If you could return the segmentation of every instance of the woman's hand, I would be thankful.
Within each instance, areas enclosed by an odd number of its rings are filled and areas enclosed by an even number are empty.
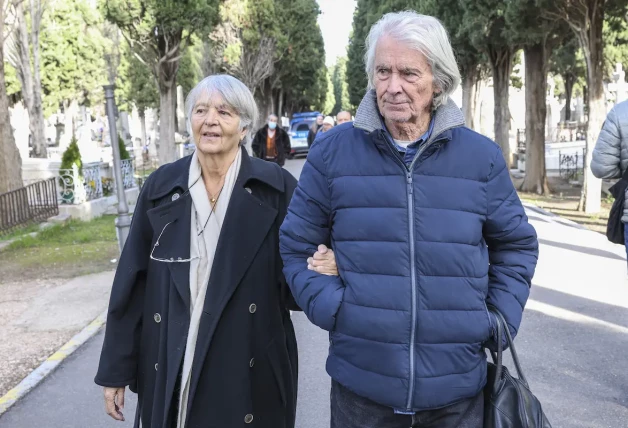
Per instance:
[[[114,419],[118,421],[126,421],[122,412],[124,408],[124,402],[125,388],[114,388],[104,387],[104,391],[105,405],[106,413]]]
[[[333,250],[329,249],[324,245],[319,245],[318,250],[313,256],[307,259],[308,269],[324,275],[334,276],[338,276],[338,271]]]

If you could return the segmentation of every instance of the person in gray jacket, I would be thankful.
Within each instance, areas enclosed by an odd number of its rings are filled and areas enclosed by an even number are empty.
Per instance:
[[[613,107],[607,116],[601,130],[592,155],[591,168],[593,174],[598,178],[605,179],[620,178],[628,167],[628,101],[623,101]],[[628,207],[625,203],[622,219],[623,224],[628,223]],[[626,226],[624,239],[628,253],[628,228]]]

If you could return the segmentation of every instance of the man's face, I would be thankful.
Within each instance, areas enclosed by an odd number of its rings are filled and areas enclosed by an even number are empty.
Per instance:
[[[383,36],[377,44],[375,56],[375,71],[374,82],[378,106],[381,114],[388,121],[406,123],[406,122],[419,123],[419,118],[430,113],[433,96],[437,90],[434,86],[433,73],[424,55],[418,51],[387,36]]]
[[[336,119],[337,125],[339,125],[343,123],[351,121],[351,116],[349,112],[341,112],[337,115]]]
[[[328,123],[324,123],[322,126],[322,128],[323,132],[327,132],[329,130],[334,126]]]

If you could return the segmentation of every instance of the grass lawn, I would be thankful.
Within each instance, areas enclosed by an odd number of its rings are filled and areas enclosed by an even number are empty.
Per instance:
[[[13,242],[4,251],[0,252],[0,271],[2,275],[1,281],[17,281],[50,278],[67,278],[94,273],[115,268],[117,264],[110,261],[119,257],[118,247],[114,222],[115,216],[108,215],[88,222],[72,220],[64,224],[56,225],[41,231],[36,237],[25,236]]]
[[[587,214],[577,210],[580,198],[581,187],[572,186],[560,179],[552,176],[549,180],[551,194],[541,196],[536,194],[523,192],[519,191],[518,194],[522,202],[530,203],[555,214],[573,221],[582,225],[591,230],[602,233],[606,233],[606,227],[610,210],[613,200],[602,197],[601,206],[601,211],[596,214]],[[523,181],[515,178],[513,181],[516,187]]]
[[[29,224],[24,226],[19,227],[11,232],[6,234],[0,235],[0,242],[11,240],[33,232],[36,232],[40,230],[40,224]]]

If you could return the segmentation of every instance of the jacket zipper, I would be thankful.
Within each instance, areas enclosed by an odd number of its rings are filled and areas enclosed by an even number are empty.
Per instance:
[[[413,185],[412,174],[411,170],[407,172],[407,186],[408,208],[408,216],[410,236],[411,273],[412,295],[412,320],[410,344],[410,370],[411,376],[409,384],[409,388],[406,408],[411,411],[415,379],[415,339],[417,319],[417,299],[415,261],[414,223]]]
[[[422,153],[435,142],[440,141],[438,138],[427,142],[420,148],[409,167],[408,168],[398,154],[394,152],[392,143],[388,139],[384,131],[381,131],[382,135],[386,141],[388,146],[392,153],[393,157],[399,161],[406,174],[407,190],[409,231],[410,235],[410,253],[411,269],[412,301],[411,309],[412,319],[410,343],[410,373],[409,386],[406,407],[408,411],[411,411],[415,385],[415,342],[417,318],[417,288],[416,277],[415,254],[414,229],[414,211],[413,188],[413,180],[412,173],[415,163],[419,160]]]

